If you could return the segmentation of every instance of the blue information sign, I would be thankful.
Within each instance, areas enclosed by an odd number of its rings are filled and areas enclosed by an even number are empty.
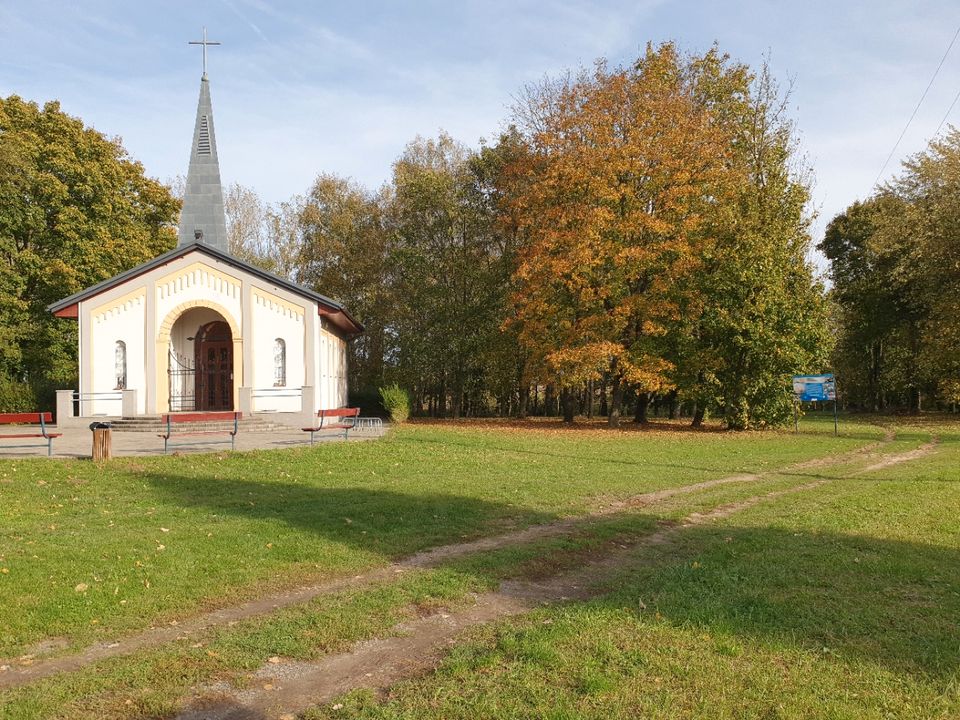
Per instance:
[[[833,374],[822,374],[820,375],[799,375],[793,377],[793,390],[798,399],[803,402],[820,401],[836,401],[835,379]]]

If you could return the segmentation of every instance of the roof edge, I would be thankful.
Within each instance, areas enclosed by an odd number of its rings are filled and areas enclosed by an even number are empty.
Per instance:
[[[180,245],[146,262],[118,274],[62,299],[47,306],[47,312],[63,317],[60,313],[71,306],[96,295],[153,269],[159,267],[193,251],[198,251],[220,261],[257,276],[261,279],[327,306],[336,311],[343,314],[356,329],[354,336],[364,332],[364,326],[352,316],[341,303],[317,292],[236,258],[218,249],[199,241],[184,245]]]

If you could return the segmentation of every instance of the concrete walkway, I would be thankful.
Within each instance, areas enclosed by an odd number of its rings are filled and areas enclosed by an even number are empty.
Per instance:
[[[261,431],[244,433],[242,429],[236,436],[236,450],[244,451],[309,445],[309,434],[292,428],[288,430]],[[112,451],[113,457],[163,455],[163,439],[154,432],[112,432]],[[63,428],[50,431],[62,433],[62,437],[53,440],[53,458],[91,458],[92,434],[88,428]],[[204,443],[180,447],[171,447],[170,452],[191,453],[230,451],[229,434],[210,435],[208,444],[204,436],[185,437],[180,441]],[[37,438],[38,448],[14,448],[6,446],[17,444],[28,444],[34,442],[33,438],[21,440],[0,440],[0,460],[30,457],[47,457],[47,447],[42,438]],[[349,442],[376,439],[377,434],[357,432],[350,435]],[[316,443],[343,442],[342,435],[330,435],[322,437],[318,433]]]

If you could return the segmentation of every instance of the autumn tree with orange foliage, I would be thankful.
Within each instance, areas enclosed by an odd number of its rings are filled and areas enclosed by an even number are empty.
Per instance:
[[[724,58],[713,50],[702,57],[683,58],[671,43],[650,49],[632,68],[611,68],[601,62],[590,72],[529,88],[514,115],[530,144],[526,185],[513,199],[530,241],[517,267],[516,318],[522,341],[531,349],[542,378],[569,390],[607,375],[614,386],[609,424],[618,425],[626,392],[663,393],[674,386],[668,337],[683,315],[699,302],[693,277],[711,240],[710,225],[720,222],[742,179],[734,155],[735,136],[721,114],[712,110],[718,96],[726,100],[746,95],[748,79],[742,66],[726,67]]]

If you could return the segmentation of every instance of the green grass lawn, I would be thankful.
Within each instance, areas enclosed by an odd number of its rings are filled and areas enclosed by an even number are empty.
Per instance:
[[[937,453],[919,461],[839,480],[782,501],[763,503],[715,524],[687,530],[673,543],[646,554],[643,563],[625,570],[607,594],[593,601],[555,607],[475,632],[472,641],[457,647],[436,675],[397,686],[385,704],[361,692],[307,714],[311,718],[474,718],[497,717],[594,718],[960,718],[960,427],[905,428],[903,446],[925,440],[934,431],[942,438]],[[826,468],[812,473],[826,479],[838,471]]]
[[[800,433],[609,432],[596,430],[521,430],[423,425],[404,428],[377,442],[321,445],[316,447],[246,453],[122,459],[98,468],[88,461],[0,460],[0,607],[5,609],[0,627],[0,658],[32,652],[34,644],[54,637],[57,645],[72,648],[274,589],[374,566],[427,547],[578,513],[596,506],[598,497],[614,498],[739,471],[769,469],[814,456],[856,448],[882,435],[876,426],[848,423],[838,439],[827,420],[810,420]]]
[[[940,434],[939,451],[928,458],[756,506],[718,524],[691,529],[629,569],[596,601],[564,605],[477,632],[434,676],[400,685],[385,704],[359,693],[307,714],[318,717],[798,717],[953,717],[958,711],[960,544],[960,430],[942,426],[902,428],[883,452],[902,452]],[[833,439],[831,421],[806,421],[803,433],[709,434],[575,431],[533,432],[476,427],[412,426],[378,443],[322,446],[303,450],[121,461],[99,470],[86,463],[11,462],[0,464],[0,510],[4,531],[0,602],[6,608],[35,603],[30,613],[3,612],[3,630],[12,655],[45,637],[64,637],[75,645],[280,586],[373,566],[424,547],[585,511],[608,499],[746,470],[774,469],[802,459],[854,449],[881,436],[876,426],[845,424],[849,436]],[[808,468],[679,496],[651,508],[588,521],[575,535],[458,559],[439,568],[406,573],[395,581],[341,593],[192,638],[0,693],[0,718],[171,718],[194,687],[219,678],[238,685],[273,654],[308,661],[380,633],[428,608],[470,602],[468,592],[494,588],[500,578],[542,574],[578,564],[582,550],[651,533],[660,522],[774,489],[835,477],[872,461],[861,458],[841,467]]]

